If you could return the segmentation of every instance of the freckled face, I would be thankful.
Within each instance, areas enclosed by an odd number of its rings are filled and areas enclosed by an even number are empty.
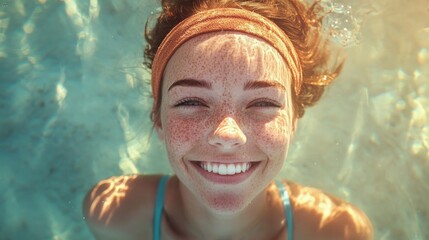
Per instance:
[[[294,123],[291,100],[291,83],[288,67],[278,52],[262,40],[247,34],[232,32],[216,32],[195,37],[181,46],[170,59],[165,69],[162,90],[161,115],[161,126],[157,127],[158,134],[165,142],[171,166],[183,185],[182,196],[195,199],[212,211],[223,213],[231,213],[241,211],[258,196],[280,171],[293,133]],[[203,169],[202,164],[226,165],[231,164],[247,164],[251,166],[248,172],[231,175],[222,175],[211,173]]]

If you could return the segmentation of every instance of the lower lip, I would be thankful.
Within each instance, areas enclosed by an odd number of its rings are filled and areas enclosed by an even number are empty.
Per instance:
[[[200,162],[193,162],[192,164],[201,175],[209,181],[221,184],[237,184],[244,181],[245,180],[253,173],[259,164],[259,162],[253,162],[249,170],[245,172],[239,173],[232,175],[221,175],[214,173],[206,171],[200,167]]]

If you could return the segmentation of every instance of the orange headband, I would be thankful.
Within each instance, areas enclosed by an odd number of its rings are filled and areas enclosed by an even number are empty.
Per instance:
[[[299,94],[302,81],[302,74],[301,65],[298,56],[292,43],[286,34],[273,22],[259,14],[247,10],[232,8],[217,8],[195,14],[184,20],[174,27],[167,35],[159,47],[152,64],[152,92],[155,104],[157,102],[162,78],[165,67],[176,50],[185,42],[194,37],[207,33],[222,31],[234,31],[246,33],[260,38],[264,40],[276,49],[281,55],[289,66],[294,84],[295,93]]]

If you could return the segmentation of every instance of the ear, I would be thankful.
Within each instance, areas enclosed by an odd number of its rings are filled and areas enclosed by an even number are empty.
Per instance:
[[[294,116],[292,120],[292,126],[293,134],[295,134],[297,127],[298,121],[298,117]]]
[[[164,132],[160,122],[156,123],[155,122],[155,127],[158,137],[161,141],[164,141]]]

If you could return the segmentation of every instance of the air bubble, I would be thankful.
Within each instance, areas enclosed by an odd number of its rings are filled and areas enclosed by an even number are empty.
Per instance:
[[[359,20],[353,15],[352,6],[341,3],[326,0],[322,0],[321,5],[324,10],[323,31],[335,42],[343,46],[344,47],[348,47],[356,45],[359,43],[359,39],[360,29]]]

